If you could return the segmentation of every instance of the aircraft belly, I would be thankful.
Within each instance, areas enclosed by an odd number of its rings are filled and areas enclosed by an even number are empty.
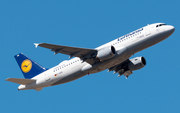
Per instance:
[[[52,86],[65,83],[75,80],[86,75],[86,73],[80,71],[75,73],[74,73],[63,78],[52,84]]]
[[[85,75],[87,75],[81,71],[82,67],[88,63],[83,63],[80,65],[76,65],[70,68],[65,69],[67,70],[62,70],[62,74],[56,76],[59,76],[58,80],[55,81],[57,82],[55,82],[51,85],[55,85],[64,83],[72,81],[81,77]]]
[[[91,74],[96,73],[102,71],[106,69],[108,69],[123,62],[128,59],[128,58],[132,56],[133,55],[126,50],[127,51],[126,54],[121,55],[123,54],[119,55],[118,55],[108,60],[102,62],[98,62],[100,63],[94,65],[92,69],[88,71],[90,72],[87,73]]]

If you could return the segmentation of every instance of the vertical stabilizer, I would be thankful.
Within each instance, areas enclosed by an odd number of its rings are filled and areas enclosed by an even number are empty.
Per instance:
[[[18,54],[14,56],[23,74],[26,79],[30,79],[39,74],[47,70],[48,69],[46,69],[29,58],[22,53]]]

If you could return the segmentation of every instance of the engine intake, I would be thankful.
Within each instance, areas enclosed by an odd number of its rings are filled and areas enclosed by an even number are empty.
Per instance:
[[[106,47],[99,50],[96,57],[101,60],[107,60],[115,56],[116,55],[116,51],[114,47],[115,46],[108,46],[110,47]]]
[[[144,57],[135,57],[137,58],[130,59],[130,61],[128,65],[129,70],[133,71],[136,70],[143,68],[146,64],[146,61]]]

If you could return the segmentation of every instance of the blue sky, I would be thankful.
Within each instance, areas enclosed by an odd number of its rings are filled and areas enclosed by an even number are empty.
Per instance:
[[[179,13],[180,9],[179,5],[180,1],[176,0],[128,0],[124,1],[116,0],[93,0],[89,1],[81,0],[55,0],[51,1],[43,0],[40,1],[34,0],[19,1],[15,0],[8,0],[4,1],[0,1],[0,36],[1,70],[0,83],[1,89],[0,108],[0,112],[5,113],[10,113],[14,112],[21,113],[34,113],[41,112],[45,113],[56,112],[68,113],[73,112],[94,113],[98,112],[109,113],[117,113],[121,112],[130,113],[134,112],[139,113],[143,112],[150,113],[157,113],[161,112],[166,113],[176,113],[180,112],[179,104],[180,100],[180,93],[179,58],[180,54],[179,35],[180,17]],[[62,61],[68,59],[69,56],[60,54],[54,55],[50,50],[42,48],[35,48],[33,43],[39,43],[43,42],[62,45],[89,48],[94,48],[146,25],[157,22],[163,22],[175,26],[176,29],[173,35],[164,41],[154,46],[135,54],[133,57],[143,56],[147,59],[147,64],[144,68],[137,71],[126,80],[123,76],[119,78],[111,72],[107,74],[107,70],[102,72],[83,77],[77,80],[64,84],[46,88],[39,92],[33,90],[17,91],[18,84],[16,84],[5,81],[5,79],[9,77],[18,78],[24,78],[13,56],[18,53],[22,52],[40,64],[47,68],[50,68],[58,64]]]

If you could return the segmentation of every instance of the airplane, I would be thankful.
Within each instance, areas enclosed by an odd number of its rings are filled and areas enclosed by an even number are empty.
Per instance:
[[[118,77],[123,75],[127,78],[134,72],[132,71],[138,70],[142,68],[146,65],[146,59],[142,56],[130,59],[128,59],[136,53],[145,49],[162,41],[170,36],[175,30],[174,26],[170,25],[166,25],[165,23],[154,23],[143,27],[127,34],[94,49],[83,48],[73,47],[43,43],[34,43],[36,49],[38,46],[49,49],[54,52],[55,55],[59,53],[69,55],[69,60],[63,61],[56,66],[49,69],[47,69],[37,63],[22,53],[20,53],[14,56],[25,78],[26,79],[16,78],[9,78],[5,80],[19,84],[18,90],[22,90],[35,89],[36,91],[40,91],[45,87],[53,86],[69,82],[77,79],[84,76],[102,71],[108,69],[108,72],[113,71],[118,74]]]

